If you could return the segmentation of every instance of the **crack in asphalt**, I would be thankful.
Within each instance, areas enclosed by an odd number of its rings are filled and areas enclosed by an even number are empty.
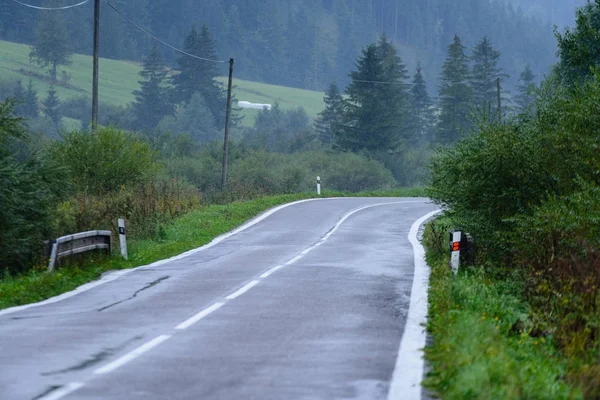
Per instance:
[[[144,336],[138,335],[120,345],[120,346],[113,348],[109,348],[102,351],[93,355],[89,358],[78,364],[74,365],[74,366],[59,370],[47,372],[40,374],[43,376],[49,376],[61,374],[83,370],[88,368],[101,362],[124,349],[132,343],[140,340]],[[44,393],[45,395],[49,393]]]
[[[164,276],[148,284],[142,288],[136,291],[133,295],[128,298],[121,300],[106,306],[96,310],[99,312],[101,312],[105,310],[113,307],[122,303],[133,299],[137,297],[138,294],[153,287],[166,280],[170,278],[170,276]]]

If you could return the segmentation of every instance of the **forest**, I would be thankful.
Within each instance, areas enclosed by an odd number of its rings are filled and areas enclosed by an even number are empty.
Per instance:
[[[348,82],[348,73],[353,68],[360,49],[373,42],[382,34],[386,34],[398,47],[401,56],[413,71],[419,61],[432,89],[436,87],[436,78],[445,56],[446,49],[456,33],[462,37],[467,47],[471,47],[484,36],[488,36],[504,56],[501,66],[509,76],[508,81],[511,88],[517,84],[518,74],[526,65],[530,65],[535,75],[541,78],[555,60],[556,45],[552,37],[552,24],[537,13],[528,13],[502,0],[459,0],[451,2],[440,0],[268,0],[257,2],[242,0],[208,0],[199,2],[187,0],[109,0],[113,5],[134,22],[168,43],[180,46],[193,25],[207,25],[217,44],[216,53],[220,59],[236,58],[240,78],[269,83],[324,91],[333,80],[344,87]],[[101,56],[114,59],[125,59],[140,62],[152,45],[152,40],[103,3],[101,13]],[[0,3],[0,39],[29,44],[33,43],[40,13],[10,1]],[[91,54],[92,3],[63,13],[74,53]],[[69,5],[67,0],[34,1],[36,5]],[[173,66],[179,55],[170,50],[165,52],[166,63]],[[568,15],[572,16],[573,7],[568,7]]]

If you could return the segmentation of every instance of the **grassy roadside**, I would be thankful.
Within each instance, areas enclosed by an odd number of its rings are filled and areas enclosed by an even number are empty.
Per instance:
[[[442,399],[578,399],[583,397],[579,391],[568,386],[564,379],[567,369],[566,361],[555,351],[551,338],[537,337],[533,334],[528,305],[519,299],[521,279],[517,276],[506,274],[500,278],[491,273],[492,269],[481,266],[463,270],[455,278],[448,268],[447,237],[449,222],[442,217],[426,226],[424,241],[427,251],[427,260],[432,269],[430,285],[428,330],[434,343],[426,349],[426,358],[432,370],[423,384]]]
[[[63,268],[54,273],[46,273],[44,264],[30,273],[17,277],[6,277],[0,281],[0,309],[40,301],[74,289],[83,284],[98,279],[104,272],[137,267],[174,256],[208,243],[216,237],[232,230],[258,214],[275,206],[294,201],[316,197],[312,194],[305,193],[264,197],[259,199],[222,205],[210,205],[189,213],[173,221],[164,231],[160,240],[130,240],[128,244],[130,259],[126,261],[117,256],[110,259],[90,258],[85,266]],[[420,188],[407,188],[383,192],[366,192],[357,194],[339,193],[325,193],[326,196],[337,197],[424,197],[424,190]]]

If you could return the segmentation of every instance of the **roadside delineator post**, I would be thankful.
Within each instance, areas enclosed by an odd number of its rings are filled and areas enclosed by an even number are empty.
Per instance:
[[[317,195],[321,195],[321,180],[319,175],[317,178]]]
[[[126,235],[125,220],[121,218],[122,219],[118,219],[118,228],[119,232],[120,244],[121,253],[124,259],[128,261],[128,253],[127,248]]]
[[[450,231],[451,241],[451,255],[450,266],[452,270],[455,275],[457,274],[460,266],[460,255],[461,249],[462,231]]]

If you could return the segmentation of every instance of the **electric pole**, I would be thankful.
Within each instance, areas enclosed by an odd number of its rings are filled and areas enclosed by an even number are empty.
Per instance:
[[[223,163],[222,170],[221,190],[224,191],[226,186],[227,174],[228,159],[229,141],[229,132],[231,109],[232,87],[233,70],[234,62],[234,58],[230,58],[229,65],[229,77],[228,84],[226,116],[224,139]]]
[[[100,0],[95,0],[94,11],[94,28],[93,51],[93,77],[92,100],[92,131],[96,130],[98,123],[98,97],[99,75],[99,34],[100,12]]]

